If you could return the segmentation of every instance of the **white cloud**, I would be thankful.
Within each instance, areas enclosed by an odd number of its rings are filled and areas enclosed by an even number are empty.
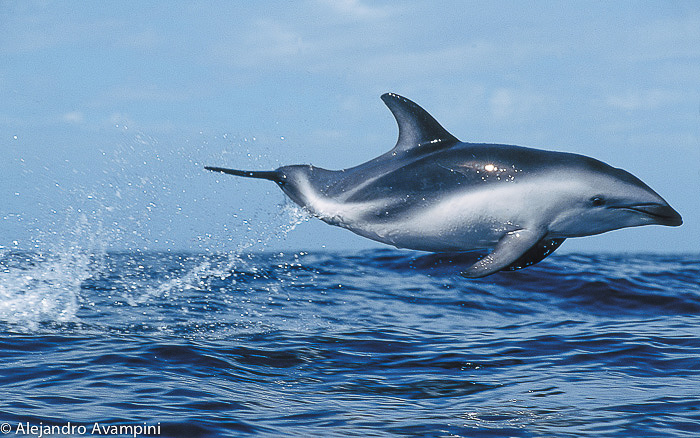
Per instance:
[[[232,65],[247,68],[256,67],[278,69],[280,64],[297,63],[303,55],[311,52],[311,46],[306,42],[301,33],[295,31],[284,23],[270,19],[259,19],[251,22],[246,31],[242,34],[235,33],[228,38],[223,38],[221,43],[213,48],[212,53],[217,59],[226,61]]]
[[[92,103],[99,106],[111,105],[115,102],[165,102],[167,103],[184,101],[191,97],[193,93],[186,88],[175,89],[175,87],[171,87],[166,89],[159,85],[150,84],[152,85],[137,87],[129,85],[115,86],[104,91],[102,96]]]
[[[363,82],[391,84],[405,82],[435,83],[438,78],[462,73],[467,80],[490,71],[512,71],[518,66],[532,63],[543,57],[560,55],[566,44],[556,41],[528,41],[501,35],[484,35],[469,31],[460,33],[450,29],[443,34],[429,16],[424,27],[413,28],[409,13],[402,13],[400,6],[411,12],[411,5],[393,6],[370,6],[358,1],[332,1],[316,0],[327,7],[316,8],[311,15],[305,10],[302,19],[289,19],[280,12],[241,22],[240,26],[228,29],[219,38],[219,43],[209,50],[210,60],[236,68],[229,77],[237,75],[243,78],[251,78],[249,68],[255,71],[254,81],[262,72],[291,71],[302,71],[306,73],[340,75]],[[435,27],[437,34],[432,36],[431,26]]]
[[[497,89],[492,95],[489,102],[492,115],[497,118],[502,119],[506,118],[512,115],[515,110],[515,104],[512,92],[506,89]]]
[[[108,119],[108,123],[112,125],[126,127],[132,124],[132,119],[126,114],[115,112],[110,115]]]
[[[72,124],[79,124],[83,123],[85,119],[83,113],[79,111],[72,111],[62,115],[62,120],[67,123]]]
[[[115,46],[120,47],[131,48],[141,50],[153,50],[159,47],[163,42],[164,38],[152,29],[148,29],[148,30],[126,34],[115,41]]]
[[[392,18],[396,11],[394,6],[370,6],[358,1],[337,1],[316,0],[306,5],[302,3],[293,11],[277,11],[243,21],[239,26],[228,29],[218,37],[219,43],[212,46],[207,52],[216,63],[222,62],[236,68],[253,69],[257,72],[287,70],[346,74],[350,71],[357,71],[365,62],[370,62],[377,53],[396,53],[398,45],[406,45],[405,41],[397,40],[401,35],[401,19]],[[289,13],[302,14],[303,18],[295,17],[290,20]]]
[[[64,46],[69,46],[79,44],[104,44],[108,37],[121,28],[124,24],[112,19],[105,19],[90,21],[71,20],[74,11],[62,10],[58,8],[58,16],[43,9],[34,5],[5,16],[0,16],[4,20],[3,27],[3,36],[0,40],[0,53],[12,54],[29,53]]]
[[[657,108],[661,106],[681,101],[684,97],[680,93],[672,91],[660,89],[652,89],[650,90],[644,90],[609,96],[606,100],[606,105],[616,108],[626,110],[649,110]]]
[[[634,37],[630,39],[633,43],[630,49],[634,59],[640,61],[671,59],[691,59],[700,57],[700,13],[696,12],[680,16],[658,19],[637,28]]]
[[[379,7],[366,5],[361,0],[320,0],[320,2],[330,7],[343,17],[348,17],[358,19],[371,19],[371,20],[383,18],[387,16],[391,13],[391,9],[388,7]]]
[[[538,113],[537,108],[551,107],[551,103],[547,97],[530,91],[510,88],[497,88],[491,95],[489,99],[489,106],[491,114],[495,119],[517,119],[521,120],[530,115]]]

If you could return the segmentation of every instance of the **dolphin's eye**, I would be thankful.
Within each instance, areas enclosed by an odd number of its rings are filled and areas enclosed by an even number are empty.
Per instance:
[[[603,206],[605,203],[605,201],[602,197],[598,196],[594,196],[596,197],[592,197],[590,201],[592,205],[592,206],[596,207]]]

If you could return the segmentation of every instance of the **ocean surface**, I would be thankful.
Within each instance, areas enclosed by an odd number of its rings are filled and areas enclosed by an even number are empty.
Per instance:
[[[472,281],[458,276],[460,262],[433,261],[411,251],[373,250],[357,252],[280,253],[64,252],[21,252],[0,249],[0,431],[7,436],[39,436],[40,428],[72,426],[72,432],[54,436],[273,437],[700,437],[700,255],[553,255],[534,267]]]

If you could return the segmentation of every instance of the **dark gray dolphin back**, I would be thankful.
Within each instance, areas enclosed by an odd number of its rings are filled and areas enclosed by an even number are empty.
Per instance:
[[[390,110],[397,123],[399,132],[397,143],[391,150],[380,156],[361,165],[335,172],[332,176],[325,174],[321,185],[314,181],[310,181],[315,188],[329,197],[342,196],[346,191],[354,189],[370,179],[382,178],[389,175],[398,176],[395,172],[433,152],[448,149],[461,142],[441,126],[429,113],[411,100],[393,93],[386,93],[380,97]],[[356,200],[367,197],[368,192],[359,195]],[[408,174],[401,172],[404,176]]]

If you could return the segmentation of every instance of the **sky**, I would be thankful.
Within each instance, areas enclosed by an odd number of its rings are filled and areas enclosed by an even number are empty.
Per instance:
[[[305,163],[332,169],[352,167],[392,148],[398,132],[393,118],[378,96],[393,91],[420,104],[462,141],[512,144],[588,155],[635,174],[665,198],[685,219],[682,228],[649,226],[568,240],[559,252],[698,252],[700,239],[700,4],[696,1],[567,1],[410,1],[394,2],[333,1],[199,2],[177,1],[0,1],[0,247],[25,249],[316,250],[350,250],[382,247],[344,230],[299,215],[273,183],[212,174],[201,169],[206,165],[260,170]]]

